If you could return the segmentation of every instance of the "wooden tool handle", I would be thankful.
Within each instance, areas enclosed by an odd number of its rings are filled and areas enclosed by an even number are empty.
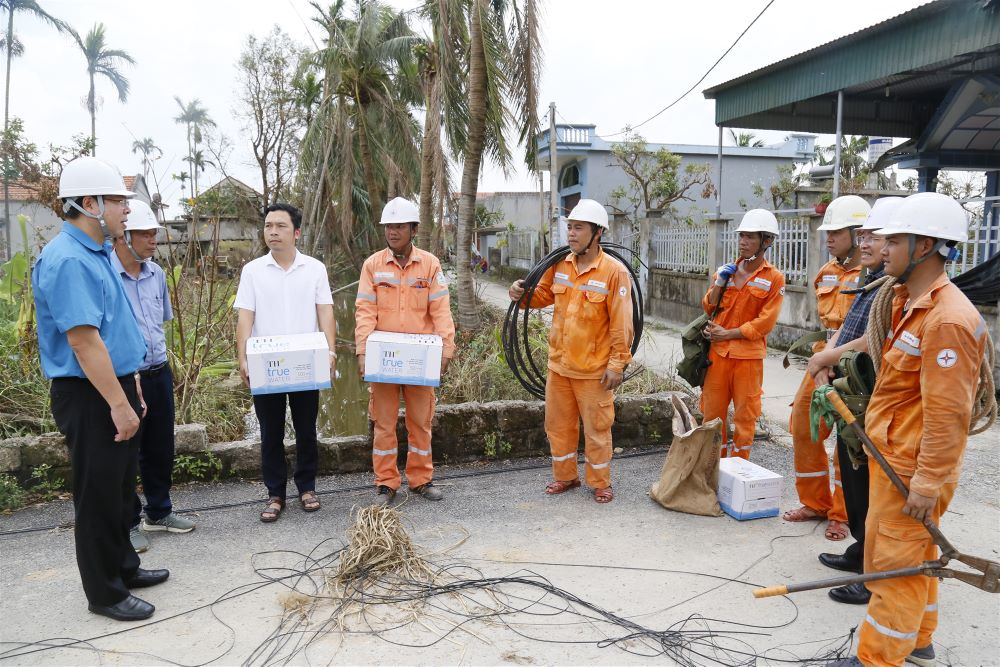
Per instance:
[[[826,396],[829,401],[848,425],[855,423],[856,419],[855,417],[839,395],[836,390],[830,390]]]
[[[788,594],[788,585],[778,585],[778,586],[756,589],[752,593],[755,598],[761,598],[784,595]]]

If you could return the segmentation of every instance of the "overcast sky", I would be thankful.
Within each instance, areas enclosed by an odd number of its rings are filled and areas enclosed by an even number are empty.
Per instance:
[[[234,113],[235,63],[248,34],[264,35],[275,24],[309,47],[321,37],[309,19],[315,12],[306,0],[144,0],[128,2],[109,0],[39,0],[39,5],[85,34],[96,21],[106,24],[108,45],[128,51],[137,63],[126,71],[133,87],[128,102],[122,105],[109,82],[97,80],[98,93],[104,100],[97,119],[98,157],[115,162],[125,174],[142,172],[139,157],[130,152],[133,137],[152,137],[165,153],[156,166],[165,200],[174,201],[181,193],[169,176],[184,169],[185,130],[172,121],[178,110],[172,96],[200,99],[220,128],[236,145],[226,171],[252,185],[259,185],[247,139]],[[683,3],[654,0],[542,0],[542,39],[545,52],[540,95],[544,115],[551,100],[556,103],[562,122],[597,124],[598,135],[610,134],[648,118],[696,82],[764,6],[766,0],[703,0]],[[714,71],[687,99],[639,130],[651,142],[716,144],[713,102],[705,100],[699,91],[886,19],[925,3],[914,0],[842,0],[830,3],[777,0]],[[28,138],[40,146],[67,143],[76,133],[89,133],[89,118],[83,104],[88,86],[85,62],[75,43],[33,18],[17,15],[14,30],[26,48],[24,56],[14,61],[11,77],[11,114],[23,118]],[[522,169],[507,176],[491,166],[483,171],[481,191],[537,189],[537,182]],[[414,0],[392,0],[394,6],[410,10],[420,3]],[[210,167],[200,182],[204,186],[220,178]],[[783,133],[761,132],[767,141],[781,141]]]

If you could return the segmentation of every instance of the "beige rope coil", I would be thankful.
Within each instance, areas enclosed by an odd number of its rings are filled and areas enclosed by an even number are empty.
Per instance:
[[[987,329],[984,354],[980,364],[978,384],[973,406],[968,433],[972,435],[984,432],[996,422],[998,411],[993,373],[995,358],[995,349],[993,341]],[[885,276],[872,283],[872,288],[878,285],[879,289],[872,303],[865,335],[876,372],[879,371],[882,359],[881,351],[892,324],[892,304],[896,279],[891,276]],[[981,426],[976,426],[981,420],[986,420]]]

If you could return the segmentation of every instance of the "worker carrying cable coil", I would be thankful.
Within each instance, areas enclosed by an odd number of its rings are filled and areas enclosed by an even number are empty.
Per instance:
[[[516,309],[537,308],[555,305],[549,337],[548,372],[545,388],[545,429],[550,444],[554,479],[546,488],[547,495],[561,494],[580,485],[577,458],[579,423],[582,416],[585,439],[585,479],[598,503],[607,503],[613,499],[610,470],[612,451],[611,427],[614,421],[614,390],[622,384],[627,366],[632,360],[636,328],[632,278],[625,263],[611,256],[601,245],[602,234],[609,229],[607,211],[596,200],[582,199],[570,213],[567,224],[568,252],[564,248],[552,253],[523,280],[515,281],[508,290],[512,303],[504,329],[505,339],[517,338]],[[525,365],[535,366],[526,349],[508,350],[508,362],[523,384]]]

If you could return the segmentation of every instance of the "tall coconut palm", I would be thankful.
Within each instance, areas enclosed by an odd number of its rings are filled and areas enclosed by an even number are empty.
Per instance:
[[[158,159],[152,155],[162,156],[163,152],[155,143],[151,137],[147,137],[140,140],[133,141],[131,150],[133,154],[138,153],[142,155],[143,169],[144,178],[148,184],[152,160]]]
[[[466,89],[467,57],[469,40],[466,9],[466,0],[429,0],[420,9],[432,30],[425,43],[417,45],[414,50],[419,65],[424,97],[425,121],[421,152],[420,213],[419,244],[438,254],[444,249],[432,245],[432,239],[444,239],[434,231],[434,192],[436,183],[438,204],[447,201],[449,156],[457,160],[464,149],[469,116]]]
[[[458,276],[458,305],[459,325],[466,329],[477,329],[481,322],[476,301],[473,275],[470,267],[472,232],[475,222],[477,188],[483,156],[487,153],[495,163],[505,168],[511,164],[511,154],[505,133],[512,124],[516,124],[521,142],[527,146],[526,160],[530,168],[534,168],[534,142],[538,133],[537,96],[541,56],[537,4],[535,0],[469,0],[469,34],[470,38],[468,78],[469,121],[464,151],[456,245],[456,268]]]
[[[324,46],[312,59],[324,72],[324,96],[303,143],[300,176],[321,184],[322,195],[306,199],[306,218],[312,223],[326,219],[329,202],[334,202],[338,220],[338,235],[344,240],[354,236],[347,244],[367,248],[377,241],[378,231],[372,223],[382,209],[387,194],[409,194],[415,190],[419,167],[418,144],[419,129],[410,110],[421,98],[419,78],[411,48],[419,42],[406,23],[406,15],[376,0],[357,0],[353,17],[345,15],[345,0],[338,0],[327,9],[312,3],[319,16],[313,18],[325,31]],[[359,236],[355,223],[360,220],[364,226]]]
[[[207,110],[202,105],[199,99],[195,98],[186,104],[176,95],[174,98],[181,111],[174,119],[176,123],[185,125],[188,151],[188,157],[184,160],[189,162],[189,170],[188,175],[192,182],[196,182],[195,165],[192,157],[197,148],[197,144],[202,141],[202,129],[216,125],[209,115]]]
[[[195,150],[192,155],[182,159],[189,163],[191,170],[194,174],[192,183],[193,189],[193,196],[197,197],[199,193],[198,182],[198,174],[204,172],[206,166],[216,167],[215,163],[210,160],[205,159],[203,151],[199,150]]]
[[[83,39],[75,30],[70,30],[86,59],[89,81],[89,90],[86,102],[86,106],[91,118],[92,155],[96,155],[96,112],[97,108],[96,85],[96,76],[101,75],[108,79],[114,87],[121,103],[127,102],[130,85],[128,79],[122,74],[121,69],[124,65],[135,65],[135,59],[124,50],[109,48],[106,41],[106,29],[102,23],[96,23]]]
[[[32,16],[45,22],[60,32],[69,30],[68,24],[46,12],[35,0],[0,0],[0,9],[7,11],[7,28],[3,40],[2,48],[6,55],[5,99],[4,120],[4,133],[8,133],[9,125],[11,66],[13,58],[23,54],[23,46],[14,34],[14,24],[15,14],[21,14],[27,16]],[[9,207],[9,169],[4,168],[3,185],[4,193],[4,213],[6,245],[9,254],[11,246],[10,234],[11,230]]]

